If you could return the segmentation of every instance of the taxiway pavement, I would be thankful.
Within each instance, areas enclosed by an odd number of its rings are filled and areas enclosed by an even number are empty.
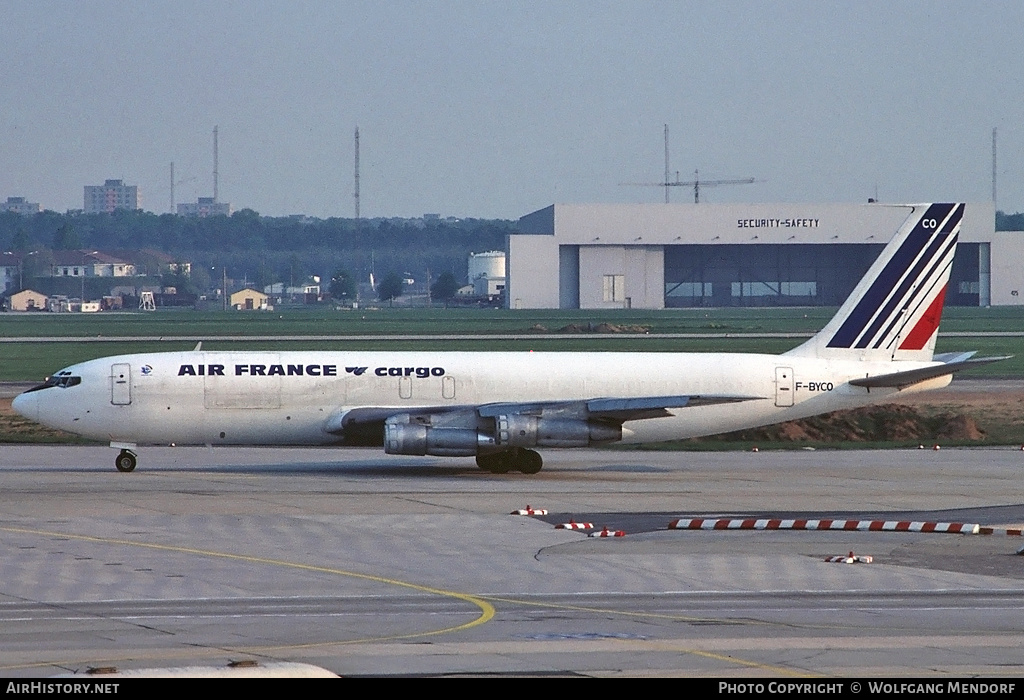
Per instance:
[[[965,521],[1012,529],[1024,523],[1024,452],[1010,448],[877,451],[648,452],[617,450],[547,451],[545,469],[537,476],[487,474],[470,461],[386,456],[375,450],[142,448],[136,473],[116,473],[109,448],[6,446],[0,449],[0,676],[43,676],[107,665],[129,668],[217,664],[243,658],[309,662],[343,675],[449,675],[472,674],[760,676],[1019,675],[1024,671],[1024,556],[1016,555],[1024,537],[896,532],[691,532],[665,529],[675,517],[894,518]],[[571,518],[626,529],[626,537],[602,540],[552,526]],[[831,564],[823,558],[851,551],[875,557],[872,564]],[[544,519],[508,515],[527,505],[550,510]]]

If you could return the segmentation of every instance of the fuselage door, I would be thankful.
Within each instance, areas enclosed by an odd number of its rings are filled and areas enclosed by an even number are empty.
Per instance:
[[[794,405],[794,388],[793,369],[789,367],[776,367],[776,375],[775,379],[776,387],[776,398],[775,405],[778,407],[789,407]]]
[[[111,403],[114,405],[129,405],[131,402],[131,376],[129,364],[113,364],[111,368]]]

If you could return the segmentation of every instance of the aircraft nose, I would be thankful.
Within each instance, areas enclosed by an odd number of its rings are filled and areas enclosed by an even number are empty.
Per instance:
[[[38,414],[38,397],[33,393],[22,393],[14,398],[12,402],[12,409],[20,415],[33,421],[37,420]]]

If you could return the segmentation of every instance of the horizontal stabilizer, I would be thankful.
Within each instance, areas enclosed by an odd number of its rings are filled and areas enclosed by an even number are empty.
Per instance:
[[[896,388],[903,388],[919,382],[1007,359],[1013,356],[997,356],[948,362],[943,364],[924,368],[861,378],[850,380],[850,385],[868,388],[879,388],[883,387]]]
[[[932,359],[937,362],[950,363],[960,362],[968,359],[974,356],[977,351],[967,351],[965,352],[961,352],[939,353],[934,355]]]

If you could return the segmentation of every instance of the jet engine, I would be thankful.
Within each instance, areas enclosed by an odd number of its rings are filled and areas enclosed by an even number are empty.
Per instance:
[[[418,416],[414,417],[409,414],[400,414],[388,418],[384,425],[384,451],[389,454],[451,456],[473,456],[493,449],[495,444],[494,438],[472,427],[454,425],[434,426],[429,423],[431,416]]]
[[[495,420],[496,428],[496,441],[499,446],[522,447],[585,447],[596,444],[621,440],[622,430],[620,425],[601,423],[576,419],[554,418],[546,418],[520,414],[498,415]]]
[[[414,416],[406,413],[389,417],[384,424],[384,451],[389,454],[451,456],[470,456],[493,453],[511,448],[542,447],[584,447],[599,443],[612,442],[622,439],[621,426],[576,419],[546,418],[517,414],[498,415],[492,421],[475,418],[455,421],[452,416],[437,416],[442,425],[432,425],[432,416]]]

